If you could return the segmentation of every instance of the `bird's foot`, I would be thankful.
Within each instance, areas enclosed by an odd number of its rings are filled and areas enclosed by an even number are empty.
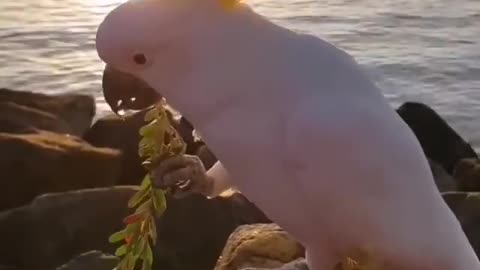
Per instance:
[[[213,187],[213,180],[207,174],[204,166],[201,160],[197,156],[189,155],[179,155],[162,161],[156,169],[154,169],[153,178],[153,186],[164,189],[167,188],[172,190],[174,197],[182,197],[192,193],[200,193],[208,196],[211,194]]]

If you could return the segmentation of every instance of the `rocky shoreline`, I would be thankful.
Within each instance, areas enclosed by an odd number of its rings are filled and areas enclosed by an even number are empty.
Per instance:
[[[124,118],[114,115],[103,117],[92,123],[95,113],[95,100],[90,96],[70,94],[51,96],[37,93],[0,89],[0,177],[4,193],[0,198],[0,229],[4,243],[0,248],[0,269],[35,270],[112,269],[118,260],[112,255],[116,247],[107,241],[109,235],[122,227],[122,219],[128,214],[127,203],[145,173],[137,154],[138,130],[143,124],[143,110]],[[254,267],[268,268],[275,267],[304,256],[303,248],[278,227],[240,193],[233,193],[211,199],[195,194],[180,199],[168,198],[166,214],[158,221],[158,242],[154,252],[154,270],[232,270]],[[396,110],[414,132],[430,161],[437,185],[445,200],[457,216],[476,252],[480,255],[480,163],[474,149],[432,109],[422,103],[406,102]],[[170,119],[188,145],[188,154],[198,154],[208,169],[215,161],[215,157],[202,142],[194,141],[192,134],[193,129],[185,119]]]

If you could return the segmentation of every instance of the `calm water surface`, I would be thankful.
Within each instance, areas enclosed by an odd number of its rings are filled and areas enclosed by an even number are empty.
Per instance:
[[[459,132],[479,149],[480,145],[480,0],[343,0],[251,0],[250,2],[258,12],[285,26],[304,32],[312,33],[326,39],[353,54],[380,86],[394,106],[408,100],[425,102],[441,113]],[[0,0],[0,86],[49,93],[80,92],[94,95],[98,102],[99,115],[106,113],[108,109],[101,95],[101,75],[103,64],[96,55],[94,42],[96,27],[106,14],[122,0]]]

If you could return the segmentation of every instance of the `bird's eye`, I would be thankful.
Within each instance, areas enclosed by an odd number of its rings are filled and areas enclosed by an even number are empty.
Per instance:
[[[133,56],[133,58],[134,62],[139,65],[145,65],[147,61],[147,59],[145,55],[141,53],[138,53]]]

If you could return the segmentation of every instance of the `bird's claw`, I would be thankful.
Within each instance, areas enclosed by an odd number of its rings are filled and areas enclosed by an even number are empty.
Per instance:
[[[208,196],[211,192],[213,187],[213,180],[207,176],[205,168],[201,160],[197,156],[191,155],[181,155],[169,158],[162,161],[157,168],[155,168],[152,177],[154,186],[158,188],[171,190],[172,194],[177,198],[185,196],[192,193],[200,193]]]

